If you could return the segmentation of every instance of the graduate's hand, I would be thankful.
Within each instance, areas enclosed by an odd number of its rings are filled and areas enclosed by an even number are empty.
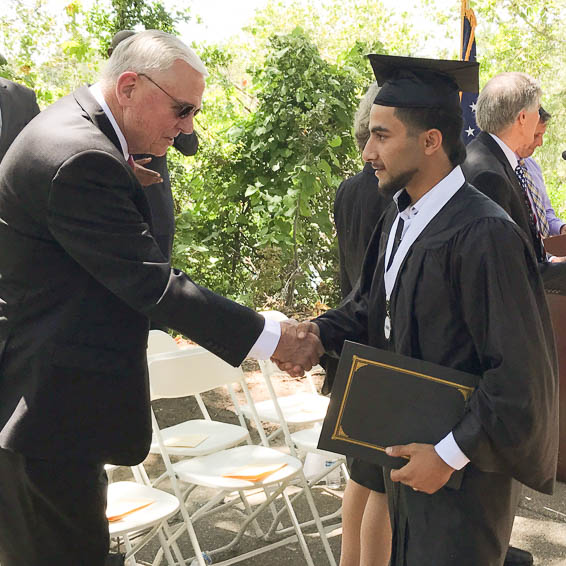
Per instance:
[[[150,185],[163,182],[161,175],[157,172],[143,166],[151,162],[152,158],[144,158],[134,161],[134,173],[142,186],[150,186]]]
[[[550,262],[555,263],[562,263],[566,262],[566,256],[552,256],[549,260]]]
[[[281,322],[281,337],[276,349],[271,358],[278,366],[282,370],[294,377],[303,376],[305,371],[309,371],[313,366],[317,364],[324,350],[317,334],[311,331],[307,331],[305,325],[313,323],[298,323],[293,320]]]
[[[386,453],[391,456],[396,457],[409,457],[409,462],[404,466],[397,470],[391,470],[390,476],[392,481],[404,483],[417,491],[421,491],[428,494],[433,494],[445,485],[455,470],[443,461],[435,450],[433,445],[427,444],[412,443],[407,445],[395,446],[386,448]]]

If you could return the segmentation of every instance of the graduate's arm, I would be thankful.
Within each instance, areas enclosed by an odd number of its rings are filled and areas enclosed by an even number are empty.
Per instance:
[[[553,336],[537,264],[528,242],[516,225],[503,219],[485,218],[470,228],[453,262],[452,275],[465,322],[483,371],[478,386],[470,398],[465,415],[452,432],[457,445],[476,467],[484,471],[508,473],[524,483],[543,485],[545,470],[552,468],[557,387]]]
[[[326,352],[339,354],[346,339],[367,344],[368,338],[367,328],[368,324],[368,302],[367,293],[360,288],[360,279],[356,285],[338,308],[329,310],[311,322],[317,326],[321,341]]]

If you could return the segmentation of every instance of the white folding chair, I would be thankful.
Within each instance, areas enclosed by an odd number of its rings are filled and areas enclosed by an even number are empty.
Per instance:
[[[285,488],[295,479],[302,487],[307,485],[300,460],[265,446],[247,445],[224,449],[214,453],[195,457],[172,464],[170,457],[171,453],[152,411],[154,433],[175,495],[184,503],[196,487],[216,488],[218,494],[190,517],[186,504],[181,505],[181,513],[195,552],[195,558],[199,566],[205,566],[201,548],[193,524],[205,515],[210,515],[240,501],[247,515],[238,532],[231,542],[219,548],[207,551],[208,556],[215,556],[234,549],[250,524],[254,524],[256,536],[262,533],[255,518],[276,500],[281,500],[292,524],[292,539],[298,541],[308,566],[314,563]],[[150,389],[153,399],[194,395],[231,383],[238,383],[250,408],[250,413],[257,425],[263,443],[268,444],[261,427],[241,368],[234,368],[204,349],[198,347],[170,353],[149,356]],[[230,479],[227,475],[244,475],[249,468],[264,469],[266,465],[277,470],[257,482],[244,477]],[[287,538],[285,542],[279,541],[221,562],[221,564],[231,564],[261,553],[291,541]],[[245,493],[264,491],[265,498],[254,510],[249,502]],[[309,507],[319,530],[323,530],[314,502],[309,500]],[[185,493],[181,492],[180,481],[189,486]],[[237,413],[239,406],[235,394],[233,400]],[[230,499],[235,492],[240,498]],[[172,538],[179,537],[180,530]],[[222,503],[226,498],[230,500],[226,503]]]
[[[151,370],[152,366],[152,360],[164,354],[176,352],[190,352],[195,348],[180,349],[170,335],[158,330],[152,330],[149,335],[148,348],[148,362],[153,378],[152,399],[181,397],[193,395],[204,418],[188,420],[163,429],[160,432],[169,455],[187,458],[202,456],[247,442],[251,442],[248,429],[242,413],[237,411],[239,425],[213,420],[201,396],[198,388],[187,387],[186,380],[194,377],[187,377],[185,367],[180,370],[185,373],[183,377],[164,371]],[[154,433],[149,453],[160,454],[160,448]],[[226,386],[233,403],[238,406],[232,385],[228,380]],[[240,376],[242,370],[235,370],[228,375],[223,367],[220,385],[224,385],[224,375]],[[208,369],[204,369],[200,377],[206,381],[211,377]],[[157,485],[168,476],[167,472],[154,481],[152,485]],[[210,389],[216,388],[215,381],[210,381]],[[198,351],[202,351],[200,347],[195,347]]]
[[[116,542],[118,549],[123,542],[126,553],[125,558],[125,566],[136,566],[135,555],[157,535],[161,547],[160,556],[164,555],[169,566],[174,566],[177,562],[182,563],[183,558],[176,542],[170,540],[171,533],[167,521],[179,511],[180,505],[178,498],[168,493],[145,484],[142,474],[147,478],[144,472],[140,472],[140,467],[131,468],[137,481],[121,481],[110,483],[108,487],[107,504],[108,513],[124,513],[122,517],[109,522],[109,531],[110,539]],[[173,557],[171,547],[175,553],[176,561]],[[160,560],[153,563],[160,564]]]

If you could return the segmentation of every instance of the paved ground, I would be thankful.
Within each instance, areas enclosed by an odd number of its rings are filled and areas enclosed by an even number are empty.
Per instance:
[[[537,566],[566,566],[566,484],[559,483],[554,495],[550,497],[525,489],[520,505],[512,536],[512,544],[532,552]],[[238,529],[243,517],[239,511],[233,509],[218,514],[197,524],[197,532],[204,551],[227,543]],[[248,566],[290,566],[306,564],[297,542],[291,542],[268,552],[239,562]],[[196,413],[196,405],[191,399],[161,401],[155,405],[158,420],[162,426],[167,426]],[[343,489],[332,490],[320,485],[313,490],[317,506],[321,515],[339,510]],[[328,563],[317,532],[311,528],[306,530],[308,544],[315,566],[324,566]],[[212,409],[213,417],[233,419],[228,396],[218,395],[207,398],[207,405]],[[281,377],[276,385],[279,394],[306,388],[305,383],[288,377]],[[266,396],[260,375],[251,367],[247,377],[255,397],[261,398]],[[252,530],[248,529],[238,548],[238,553],[244,553],[262,545],[253,535]],[[329,530],[329,540],[334,555],[338,561],[340,546],[341,530],[339,526]],[[154,544],[150,544],[137,555],[138,564],[151,564],[158,547]],[[210,491],[200,489],[191,495],[192,509],[195,510],[209,499]],[[155,456],[150,456],[145,464],[151,477],[156,477],[162,470],[161,461]],[[307,504],[301,496],[294,506],[300,521],[311,519]],[[181,549],[186,559],[193,555],[187,535],[183,535],[180,540]],[[119,469],[114,479],[126,479],[129,472]],[[266,516],[259,524],[266,531],[270,522]],[[213,564],[218,564],[230,556],[215,556]],[[285,518],[283,524],[290,525]]]
[[[566,566],[566,484],[559,482],[553,496],[545,496],[531,490],[525,489],[523,495],[515,522],[512,537],[512,544],[521,548],[530,550],[535,558],[535,565],[546,566]]]

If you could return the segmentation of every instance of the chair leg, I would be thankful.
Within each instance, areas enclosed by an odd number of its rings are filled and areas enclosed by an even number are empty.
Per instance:
[[[300,545],[307,564],[309,566],[314,566],[310,552],[295,513],[290,501],[287,493],[283,492],[283,495],[288,512]]]
[[[243,491],[238,491],[239,495],[248,516],[253,512],[245,494]],[[264,534],[259,525],[257,519],[254,519],[252,523],[255,531],[256,536],[259,538],[263,536]]]
[[[175,560],[174,560],[169,547],[169,544],[163,532],[163,529],[160,528],[158,532],[158,536],[161,546],[163,549],[168,566],[175,566]]]
[[[130,542],[129,538],[126,533],[123,538],[124,540],[124,544],[126,552],[126,556],[131,553],[132,549],[132,546]],[[130,556],[126,558],[125,562],[125,566],[136,566],[135,559],[133,554],[130,555]]]
[[[310,488],[302,470],[300,472],[300,477],[308,504],[312,514],[324,548],[327,555],[330,566],[336,566],[336,562],[331,549],[319,514],[314,501]]]

